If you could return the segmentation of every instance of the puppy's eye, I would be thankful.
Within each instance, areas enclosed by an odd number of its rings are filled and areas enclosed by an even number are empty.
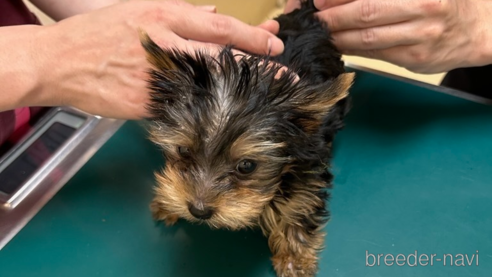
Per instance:
[[[180,146],[179,148],[178,146],[178,153],[179,153],[181,157],[188,157],[190,156],[190,152],[189,148]]]
[[[249,174],[253,172],[256,169],[257,165],[254,161],[250,160],[243,160],[239,162],[236,168],[237,171],[242,174]]]

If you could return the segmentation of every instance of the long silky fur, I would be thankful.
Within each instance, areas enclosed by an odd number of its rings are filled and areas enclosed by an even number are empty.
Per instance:
[[[324,227],[330,218],[328,205],[333,178],[330,169],[332,142],[337,132],[344,127],[343,120],[350,108],[350,97],[348,92],[353,80],[353,74],[345,72],[341,55],[333,44],[329,30],[326,25],[315,17],[316,9],[312,1],[302,1],[301,9],[276,18],[280,25],[278,36],[285,44],[284,54],[275,57],[250,54],[242,55],[234,54],[231,46],[223,47],[217,57],[203,51],[189,53],[173,49],[161,49],[146,35],[142,34],[142,44],[153,67],[150,71],[149,87],[151,99],[148,109],[152,115],[149,139],[162,147],[168,162],[166,169],[156,174],[159,183],[152,206],[154,218],[173,224],[179,217],[218,228],[238,229],[259,225],[268,239],[274,267],[279,276],[313,276],[317,273],[319,254],[324,244]],[[260,162],[260,169],[250,179],[236,176],[229,169],[234,160],[234,155],[254,155]],[[217,216],[207,220],[195,220],[186,210],[186,202],[197,195],[217,211]],[[185,160],[176,151],[178,145],[189,145],[193,156]],[[289,68],[279,76],[281,65]],[[208,181],[202,177],[217,174]]]

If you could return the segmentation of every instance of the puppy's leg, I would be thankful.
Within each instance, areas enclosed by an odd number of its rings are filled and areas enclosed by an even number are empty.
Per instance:
[[[269,245],[273,255],[272,261],[275,270],[279,277],[310,277],[315,276],[318,270],[318,252],[323,246],[324,238],[322,231],[317,231],[310,234],[306,233],[301,227],[293,225],[287,224],[271,231],[269,238]]]
[[[153,219],[156,221],[161,221],[163,220],[167,226],[171,226],[175,224],[179,218],[179,216],[170,213],[163,208],[156,198],[154,198],[154,199],[150,205],[150,209],[152,213]]]
[[[319,216],[320,212],[324,212],[324,207],[318,205],[323,199],[316,201],[305,199],[305,195],[300,196],[295,196],[286,203],[267,208],[262,215],[260,224],[264,232],[268,237],[269,245],[273,255],[272,262],[278,277],[310,277],[315,276],[318,270],[318,254],[323,249],[324,243],[324,222]]]

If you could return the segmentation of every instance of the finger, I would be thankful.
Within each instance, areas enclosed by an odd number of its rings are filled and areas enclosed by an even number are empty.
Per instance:
[[[392,1],[368,0],[359,0],[343,5],[334,7],[317,13],[318,17],[326,22],[329,27],[333,32],[352,29],[359,29],[384,25],[394,24],[403,22],[420,17],[422,13],[417,8],[413,8],[413,4],[412,0]]]
[[[180,37],[176,36],[172,43],[167,43],[167,47],[163,48],[174,49],[178,49],[187,53],[193,56],[199,53],[210,56],[217,57],[220,52],[224,47],[223,45],[219,45],[214,43],[209,43],[191,40],[187,40]]]
[[[171,27],[175,33],[184,38],[192,39],[197,41],[215,43],[224,45],[229,44],[234,45],[234,47],[245,51],[260,54],[268,54],[277,55],[283,52],[284,48],[283,42],[273,34],[261,28],[248,25],[230,16],[208,13],[197,10],[184,10],[182,14],[188,13],[186,20],[180,20],[175,22]]]
[[[286,4],[284,10],[284,14],[289,13],[295,10],[295,9],[299,9],[301,7],[301,3],[300,0],[289,0]]]
[[[362,57],[372,59],[379,60],[387,62],[403,67],[407,67],[409,63],[408,57],[405,57],[405,52],[400,52],[400,55],[395,55],[395,49],[399,49],[401,47],[395,47],[393,48],[377,50],[346,50],[342,51],[344,55]]]
[[[167,47],[163,47],[163,49],[179,49],[193,56],[200,53],[206,56],[210,56],[214,58],[218,58],[224,47],[216,44],[199,42],[195,41],[185,40],[176,36],[172,42],[167,44]],[[271,67],[275,66],[277,71],[274,79],[279,79],[282,75],[287,73],[292,74],[295,83],[299,80],[299,77],[295,72],[289,71],[287,67],[281,64],[277,63],[273,61],[269,61],[267,67]],[[238,62],[243,58],[248,56],[248,54],[236,49],[231,49],[232,54],[234,55],[234,59]],[[264,62],[259,62],[260,67]]]
[[[155,39],[154,42],[165,50],[178,50],[189,54],[194,56],[198,53],[216,58],[218,57],[220,53],[226,46],[213,43],[202,42],[188,39],[184,39],[175,34],[167,35],[167,39],[164,43],[160,44]],[[246,55],[246,53],[236,49],[231,49],[231,52],[235,55]]]
[[[424,51],[423,47],[416,46],[398,46],[386,49],[378,50],[364,50],[344,51],[345,55],[359,56],[371,59],[381,60],[404,68],[412,72],[424,74],[430,74],[441,73],[449,69],[439,63],[440,59],[431,55],[432,53]]]
[[[324,10],[332,7],[341,5],[346,4],[350,2],[357,1],[355,0],[314,0],[314,4],[317,9],[320,10]]]
[[[210,55],[215,58],[218,58],[220,53],[223,48],[216,45],[215,44],[203,43],[198,42],[187,47],[188,51],[200,51],[203,53]],[[269,61],[266,68],[273,68],[276,70],[275,79],[280,79],[283,74],[291,74],[294,82],[296,82],[301,79],[298,74],[288,69],[288,67],[274,61]],[[249,56],[248,54],[236,49],[231,49],[232,54],[234,55],[234,59],[238,62],[242,59]],[[262,66],[264,63],[264,61],[260,61],[257,66]]]
[[[262,28],[268,31],[273,34],[277,34],[279,31],[280,26],[279,25],[278,21],[274,20],[268,20],[257,26],[260,28]]]
[[[196,6],[196,8],[197,8],[204,11],[214,13],[218,12],[217,11],[216,6],[210,5],[205,5],[201,6]]]
[[[378,27],[373,27],[362,29],[357,29],[332,33],[332,36],[334,40],[334,44],[341,50],[373,50],[384,49],[402,45],[412,45],[420,43],[422,40],[422,36],[419,32],[418,25],[411,23],[402,23],[400,24],[390,25]]]
[[[291,70],[289,70],[289,68],[285,66],[281,65],[274,78],[276,79],[280,79],[284,74],[290,74],[293,78],[293,82],[296,83],[300,80],[300,79],[299,75],[295,72]]]

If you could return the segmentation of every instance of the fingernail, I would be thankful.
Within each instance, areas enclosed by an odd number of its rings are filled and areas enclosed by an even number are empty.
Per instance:
[[[317,9],[321,9],[324,8],[325,4],[326,4],[326,0],[314,0],[314,4]]]
[[[208,12],[216,13],[217,9],[216,10],[216,6],[210,5],[201,5],[203,6],[198,6],[198,8]]]
[[[283,42],[279,39],[275,37],[276,38],[270,38],[268,41],[268,53],[275,56],[276,55],[281,54],[284,50],[284,46]]]

